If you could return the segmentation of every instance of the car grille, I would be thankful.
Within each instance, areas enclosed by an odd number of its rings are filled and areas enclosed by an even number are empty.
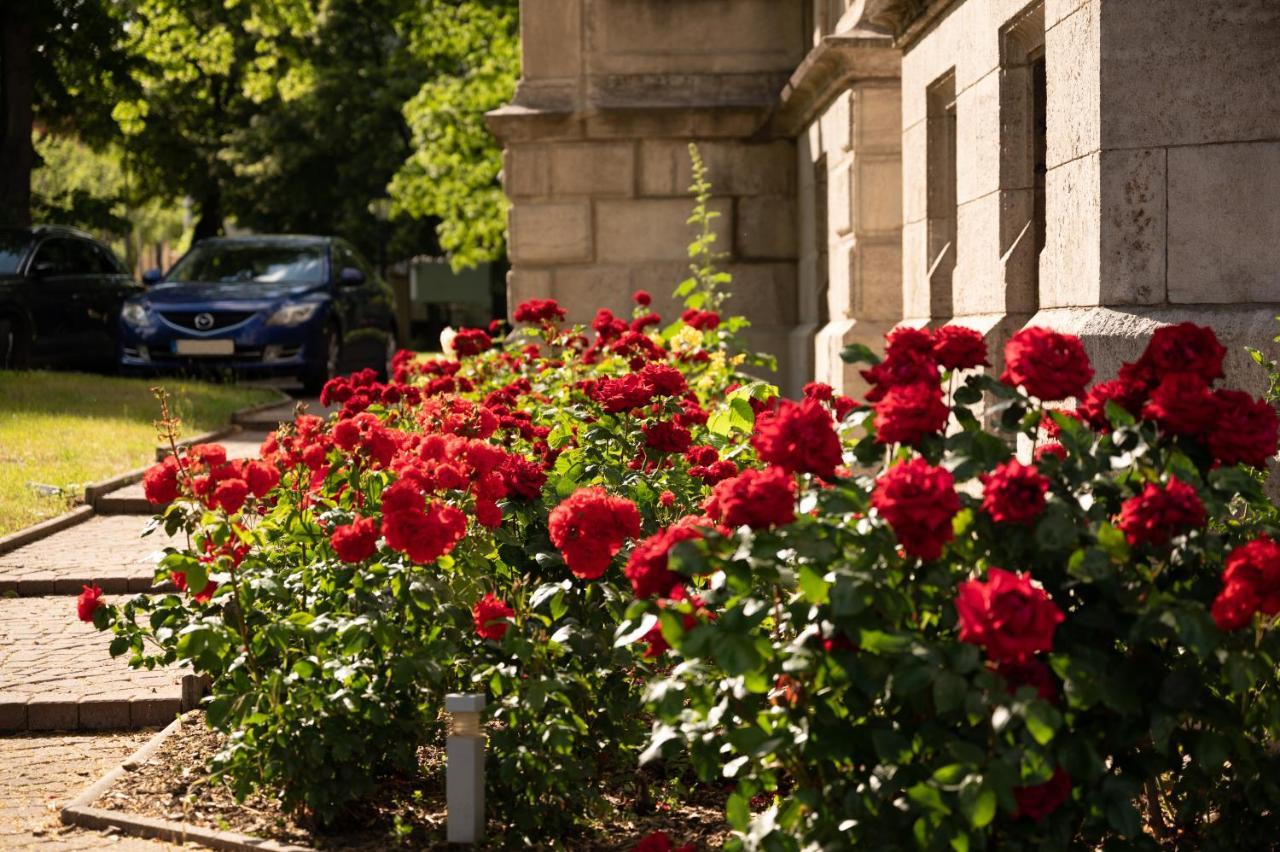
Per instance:
[[[203,333],[221,330],[243,323],[254,315],[255,311],[161,311],[161,316],[171,324],[186,329]],[[202,326],[197,324],[196,317],[207,313],[212,319],[212,325]]]

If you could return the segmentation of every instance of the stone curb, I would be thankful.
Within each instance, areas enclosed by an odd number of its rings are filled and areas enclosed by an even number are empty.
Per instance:
[[[283,844],[236,833],[188,825],[184,823],[92,807],[93,803],[128,771],[127,766],[136,766],[148,760],[167,738],[179,730],[182,719],[174,720],[119,766],[112,770],[85,790],[62,809],[60,815],[62,823],[95,830],[115,829],[131,835],[164,840],[180,844],[193,843],[220,850],[265,850],[269,852],[312,852],[310,847]]]
[[[88,520],[95,514],[92,506],[85,505],[77,507],[68,512],[6,535],[0,538],[0,555],[2,555]]]
[[[132,730],[165,725],[181,713],[196,708],[207,689],[207,680],[189,673],[182,676],[180,697],[145,696],[130,698],[100,698],[92,696],[66,696],[48,695],[24,699],[0,695],[0,733],[35,731]]]
[[[255,420],[255,415],[277,408],[295,400],[290,395],[277,389],[273,389],[277,394],[277,399],[240,409],[232,413],[230,420],[231,424],[243,427],[257,426],[267,421]]]

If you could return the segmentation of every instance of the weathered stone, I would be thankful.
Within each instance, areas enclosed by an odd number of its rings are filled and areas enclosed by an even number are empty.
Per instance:
[[[1050,169],[1098,150],[1101,143],[1100,115],[1101,107],[1100,31],[1096,1],[1092,0],[1075,11],[1046,32],[1047,106],[1047,164]]]
[[[552,280],[551,271],[526,267],[510,270],[507,275],[507,294],[509,306],[512,311],[521,303],[533,298],[546,297],[552,290]]]
[[[592,251],[592,227],[591,206],[589,202],[557,202],[553,203],[518,203],[511,208],[509,220],[509,252],[514,263],[532,262],[579,261],[591,260]]]
[[[576,77],[582,71],[581,54],[581,3],[561,0],[521,0],[520,18],[522,51],[521,70],[524,77],[532,79]]]
[[[690,202],[685,199],[658,200],[657,199],[619,201],[602,200],[596,203],[597,252],[600,259],[615,263],[656,260],[671,260],[687,258],[687,247],[696,232],[686,222],[690,212]],[[710,206],[721,214],[714,222],[718,249],[730,249],[733,225],[732,204],[726,199],[715,199]]]
[[[1100,155],[1095,153],[1049,169],[1046,178],[1046,242],[1041,270],[1039,302],[1041,308],[1076,306],[1098,304],[1100,293],[1099,271],[1100,267]]]
[[[504,153],[503,178],[504,190],[510,198],[538,197],[548,195],[551,189],[548,150],[548,145],[511,145]]]
[[[795,258],[797,253],[796,202],[793,196],[759,196],[739,199],[736,212],[736,248],[738,256],[747,259],[776,259]]]
[[[855,156],[852,183],[854,215],[853,230],[860,235],[876,234],[883,235],[897,234],[903,218],[901,203],[901,191],[902,181],[900,156],[895,153]]]
[[[598,197],[633,195],[635,187],[634,170],[634,145],[628,142],[613,143],[583,143],[555,146],[550,155],[551,191],[558,196],[584,195]]]
[[[1164,303],[1166,296],[1166,169],[1164,149],[1146,150],[1104,151],[1101,156],[1100,197],[1102,204],[1100,238],[1100,298],[1103,304],[1115,305]],[[1204,205],[1210,199],[1206,197],[1198,200],[1199,216],[1205,216]],[[1204,250],[1201,242],[1197,254]]]

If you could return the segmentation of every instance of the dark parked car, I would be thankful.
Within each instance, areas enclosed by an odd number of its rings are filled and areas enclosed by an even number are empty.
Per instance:
[[[170,370],[230,370],[243,376],[296,375],[311,392],[337,373],[369,366],[385,376],[396,347],[393,293],[356,250],[340,238],[309,236],[254,236],[205,239],[197,243],[162,277],[157,269],[144,276],[147,292],[126,302],[120,316],[120,365],[127,372]]]
[[[123,302],[141,289],[110,249],[80,231],[65,227],[39,226],[28,228],[0,228],[0,367],[54,366],[111,371],[115,370],[118,320]]]

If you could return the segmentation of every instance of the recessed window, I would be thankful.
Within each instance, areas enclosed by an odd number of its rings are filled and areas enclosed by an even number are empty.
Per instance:
[[[1003,261],[1006,310],[1012,313],[1032,313],[1038,309],[1040,259],[1046,244],[1047,108],[1047,76],[1043,3],[1037,2],[1013,17],[1001,30],[1000,129],[1001,254]]]
[[[928,274],[930,293],[930,315],[936,319],[951,317],[953,310],[953,276],[957,254],[957,156],[955,76],[953,71],[936,80],[927,91],[926,143],[927,149],[926,183]]]

